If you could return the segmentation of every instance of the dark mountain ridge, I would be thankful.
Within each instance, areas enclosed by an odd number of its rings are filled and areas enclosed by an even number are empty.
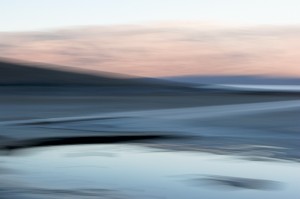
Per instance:
[[[134,77],[112,73],[88,71],[84,73],[82,73],[75,71],[70,71],[63,67],[62,71],[59,67],[58,65],[51,69],[49,65],[44,65],[40,66],[35,64],[21,63],[0,60],[0,86],[52,86],[56,87],[71,86],[86,86],[109,87],[177,87],[186,87],[178,83],[174,83],[169,81],[149,78]]]
[[[93,71],[73,71],[65,67],[53,65],[6,61],[0,60],[0,95],[27,95],[50,96],[91,96],[98,95],[140,95],[157,94],[188,93],[193,93],[199,89],[193,88],[189,84],[173,82],[168,80],[164,80],[152,78],[137,77],[113,73]]]

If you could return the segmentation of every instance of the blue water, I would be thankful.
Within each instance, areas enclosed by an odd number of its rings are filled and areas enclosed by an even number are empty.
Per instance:
[[[216,84],[214,85],[209,85],[205,86],[205,88],[218,89],[232,90],[243,91],[268,91],[287,92],[300,92],[300,85],[260,85],[236,84]],[[199,86],[199,88],[203,88],[203,86]]]

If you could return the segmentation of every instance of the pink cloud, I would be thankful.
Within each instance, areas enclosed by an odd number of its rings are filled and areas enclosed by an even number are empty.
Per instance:
[[[161,24],[85,27],[53,31],[54,32],[38,32],[3,34],[0,39],[1,56],[10,58],[64,65],[81,68],[145,76],[166,76],[196,74],[215,75],[225,75],[256,74],[280,76],[300,76],[300,27],[239,27],[201,24],[197,23],[184,24],[176,23]]]

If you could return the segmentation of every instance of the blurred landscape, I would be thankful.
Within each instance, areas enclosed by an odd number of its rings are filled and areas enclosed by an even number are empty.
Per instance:
[[[156,150],[185,152],[189,153],[193,152],[226,155],[249,161],[276,162],[287,161],[293,164],[299,164],[300,157],[299,138],[298,134],[300,127],[298,120],[300,116],[300,92],[294,89],[276,89],[277,83],[272,89],[266,90],[228,87],[224,87],[224,81],[243,79],[242,77],[168,77],[159,79],[138,77],[113,73],[89,71],[84,72],[73,70],[69,67],[54,66],[6,59],[0,62],[0,106],[1,110],[0,114],[1,122],[0,143],[1,153],[9,157],[21,151],[26,150],[39,152],[41,147],[55,147],[75,145],[84,145],[89,146],[88,150],[96,144],[113,144],[126,143],[148,148],[138,149],[142,151],[152,149]],[[190,184],[214,184],[218,186],[232,187],[244,189],[278,189],[283,184],[282,180],[267,181],[249,178],[239,178],[224,176],[214,176],[191,180]],[[51,190],[49,182],[45,184],[46,188],[42,188],[34,184],[33,174],[24,178],[31,182],[33,187],[3,184],[1,189],[6,198],[14,197],[44,198],[60,197],[61,190]],[[76,195],[96,197],[104,194],[108,191],[93,189],[84,190],[80,192],[64,191],[70,198]],[[260,81],[269,84],[281,82],[298,82],[296,78],[272,79],[260,77]],[[108,193],[104,198],[116,197],[116,190]],[[256,77],[249,77],[244,80],[250,83],[255,82]],[[106,153],[110,153],[109,149],[103,148]],[[190,163],[198,160],[185,160]],[[82,149],[74,147],[75,152]],[[60,186],[67,188],[68,183]],[[210,172],[206,175],[217,175]],[[197,194],[189,196],[193,199]],[[82,174],[86,171],[76,171]],[[59,181],[64,182],[64,176]],[[82,157],[89,157],[88,153]],[[16,167],[11,164],[10,169]],[[66,162],[63,158],[60,163]],[[52,179],[50,176],[43,179]],[[149,157],[144,155],[141,159]],[[179,158],[184,159],[179,153]]]
[[[45,1],[29,0],[22,3],[15,1],[1,3],[0,14],[2,18],[0,31],[0,199],[160,199],[217,199],[221,198],[242,199],[283,199],[299,199],[300,165],[300,66],[300,25],[293,22],[293,17],[283,23],[276,21],[276,16],[286,17],[297,16],[299,12],[292,13],[294,5],[284,12],[279,11],[287,4],[267,3],[252,1],[247,4],[232,0],[225,3],[221,1],[153,1],[153,6],[142,1],[74,1],[70,2],[58,0]],[[206,21],[216,15],[218,20]],[[265,10],[277,10],[272,15]],[[249,23],[251,17],[255,22]]]

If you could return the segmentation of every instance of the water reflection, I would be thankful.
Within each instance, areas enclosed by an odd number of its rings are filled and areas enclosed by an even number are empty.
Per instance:
[[[269,180],[259,179],[243,178],[223,176],[205,176],[207,177],[191,180],[196,184],[203,185],[203,183],[210,185],[221,187],[233,189],[247,189],[266,190],[276,190],[282,187],[283,184],[279,182]]]
[[[5,198],[21,198],[36,199],[40,198],[47,199],[68,198],[81,199],[119,199],[128,198],[124,196],[120,194],[119,194],[117,190],[94,189],[78,189],[74,190],[70,189],[71,190],[65,189],[49,189],[24,187],[18,188],[14,187],[13,189],[9,189],[7,186],[6,189],[0,189],[0,191],[1,195]]]
[[[276,162],[259,162],[236,159],[232,157],[195,152],[174,152],[125,144],[110,144],[106,145],[61,146],[24,149],[25,156],[4,156],[0,157],[3,167],[21,171],[8,176],[0,174],[0,195],[6,199],[15,198],[52,198],[58,199],[63,198],[163,198],[179,199],[186,198],[192,199],[207,198],[282,198],[297,199],[300,195],[298,186],[300,181],[299,167],[298,163]],[[233,192],[229,189],[243,190]]]

